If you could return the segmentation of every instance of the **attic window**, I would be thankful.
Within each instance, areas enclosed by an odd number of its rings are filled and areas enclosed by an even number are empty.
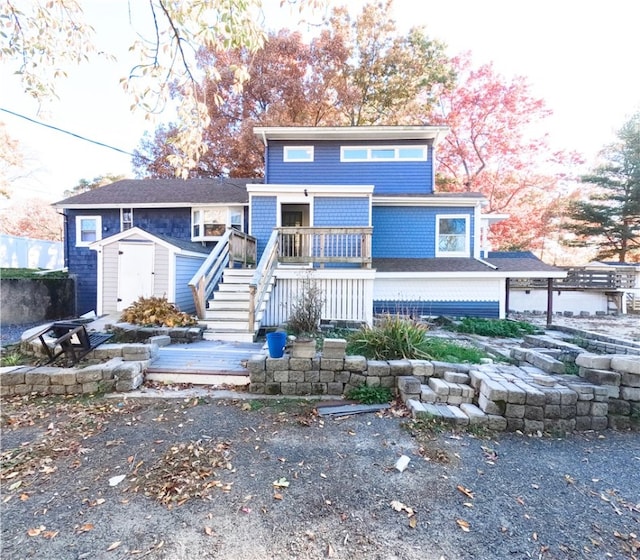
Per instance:
[[[418,145],[414,146],[355,146],[341,147],[341,162],[371,162],[394,161],[426,161],[428,158],[428,146],[424,145]]]
[[[283,162],[314,162],[314,150],[313,146],[285,146],[283,153]]]

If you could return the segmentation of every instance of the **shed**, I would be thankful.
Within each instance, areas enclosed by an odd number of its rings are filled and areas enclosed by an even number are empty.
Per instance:
[[[195,313],[195,304],[188,283],[209,254],[211,248],[195,242],[152,234],[138,227],[134,227],[92,243],[89,247],[97,252],[97,315],[120,313],[140,297],[165,297],[182,311],[188,313]]]

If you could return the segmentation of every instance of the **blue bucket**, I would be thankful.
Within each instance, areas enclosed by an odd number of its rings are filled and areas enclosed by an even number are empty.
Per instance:
[[[271,358],[279,358],[283,357],[287,339],[287,333],[282,331],[267,333],[266,337],[268,346],[269,354]]]

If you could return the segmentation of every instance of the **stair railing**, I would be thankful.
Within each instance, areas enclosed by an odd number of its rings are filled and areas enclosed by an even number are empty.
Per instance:
[[[211,294],[220,281],[225,268],[239,261],[246,267],[256,262],[256,239],[245,233],[230,227],[223,235],[188,284],[191,288],[198,318],[205,319],[206,303]]]
[[[260,260],[257,266],[249,287],[250,300],[249,305],[249,317],[248,328],[249,332],[255,332],[256,328],[256,318],[264,301],[276,267],[278,263],[279,245],[279,234],[278,230],[274,230],[271,235]]]

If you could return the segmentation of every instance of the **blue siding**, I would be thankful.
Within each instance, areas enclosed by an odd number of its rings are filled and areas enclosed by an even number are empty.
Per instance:
[[[288,144],[301,145],[305,142],[295,142],[271,141],[267,147],[266,164],[267,175],[264,183],[281,184],[298,184],[375,185],[374,195],[413,194],[431,194],[433,190],[433,151],[430,147],[427,161],[414,162],[406,161],[380,162],[340,162],[340,146],[364,145],[364,142],[333,142],[325,141],[307,142],[314,145],[314,162],[283,162],[283,145]],[[425,145],[425,141],[382,142],[368,142],[375,146],[392,145]]]
[[[468,214],[470,218],[469,225],[471,229],[471,255],[473,255],[474,238],[473,240],[474,222],[473,208],[457,208],[453,207],[443,208],[408,206],[398,207],[374,206],[372,210],[373,230],[372,248],[373,258],[435,258],[435,245],[436,215],[449,214]]]
[[[374,314],[396,314],[417,316],[438,316],[463,317],[499,318],[499,301],[477,301],[475,302],[463,301],[392,301],[376,300],[374,303]]]
[[[195,314],[195,305],[191,289],[188,285],[188,283],[206,258],[206,254],[201,258],[182,256],[184,255],[176,255],[176,270],[175,303],[180,310],[187,313]]]
[[[251,211],[252,217],[252,221],[250,234],[257,238],[257,248],[258,260],[260,259],[271,234],[277,223],[277,198],[274,196],[254,196],[252,199],[252,206]]]
[[[81,314],[97,309],[97,253],[87,247],[76,247],[76,216],[102,216],[102,233],[103,239],[120,232],[120,209],[84,209],[82,210],[67,210],[67,225],[65,249],[66,253],[66,261],[70,274],[77,276],[76,289],[77,313]],[[152,209],[134,209],[134,225],[153,234],[167,236],[178,239],[190,239],[191,231],[191,208],[154,208]]]
[[[317,227],[322,227],[335,226],[346,227],[369,226],[369,210],[370,206],[368,197],[316,197],[314,200],[314,213],[313,224]]]

